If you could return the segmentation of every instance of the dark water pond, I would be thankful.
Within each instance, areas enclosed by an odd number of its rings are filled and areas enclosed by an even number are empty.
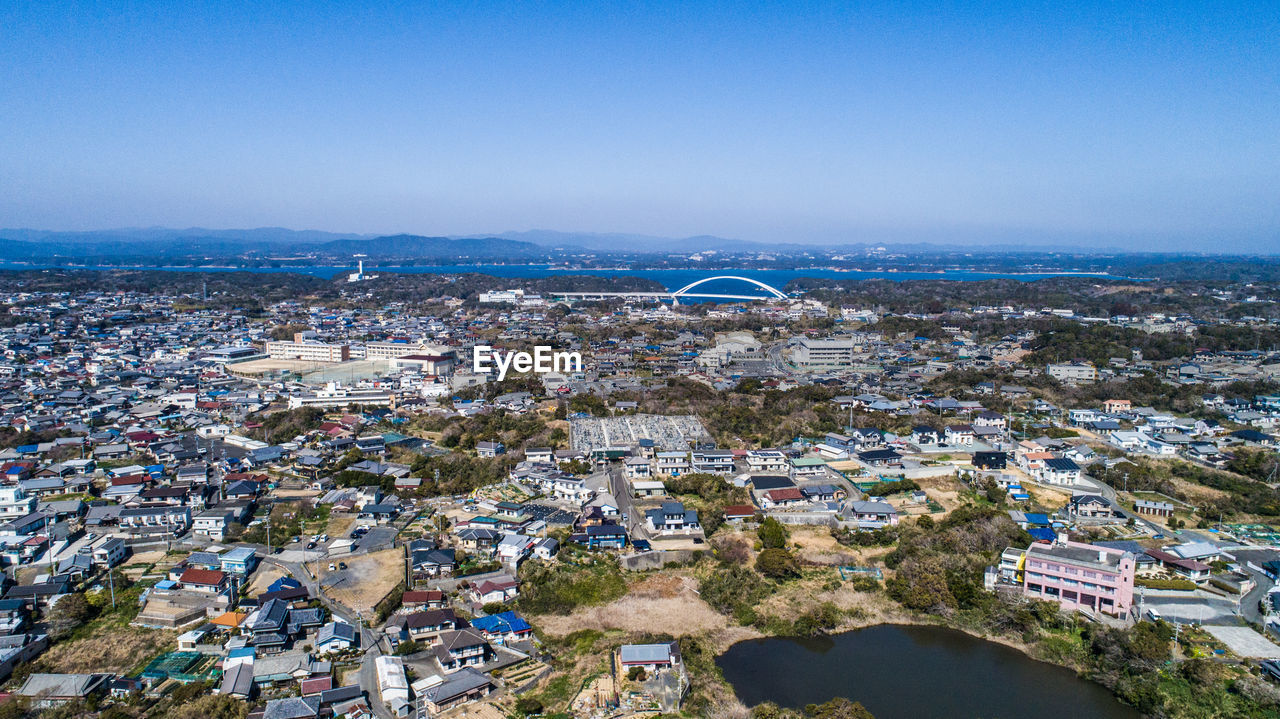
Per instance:
[[[928,717],[1002,719],[1029,717],[1036,719],[1137,719],[1141,714],[1117,701],[1106,688],[1080,678],[1067,669],[1032,660],[1017,650],[949,629],[927,626],[879,625],[826,638],[813,639],[771,638],[745,641],[734,645],[716,661],[741,700],[750,706],[766,701],[797,708],[842,696],[862,703],[879,719],[922,719]]]

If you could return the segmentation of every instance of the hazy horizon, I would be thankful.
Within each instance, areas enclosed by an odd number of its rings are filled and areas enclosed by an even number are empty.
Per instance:
[[[0,6],[0,100],[8,111],[0,145],[0,226],[85,231],[132,227],[305,227],[359,235],[502,236],[531,231],[683,237],[709,235],[750,242],[813,245],[902,243],[1055,246],[1142,251],[1280,252],[1280,31],[1280,7],[1272,3],[1218,8],[1193,3],[1130,7],[1110,4],[908,7],[897,4],[660,4],[607,7],[430,5],[410,7],[178,5],[141,2],[117,8],[51,2]]]

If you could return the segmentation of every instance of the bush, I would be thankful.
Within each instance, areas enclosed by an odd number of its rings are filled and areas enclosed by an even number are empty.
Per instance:
[[[842,615],[841,610],[833,603],[828,601],[806,612],[796,619],[793,626],[793,633],[799,636],[819,636],[824,635],[838,626]]]
[[[408,640],[398,644],[394,652],[395,656],[408,656],[422,651],[422,647],[416,640]]]
[[[544,710],[542,702],[532,697],[520,697],[515,704],[515,711],[519,714],[526,716],[542,714]]]
[[[248,707],[245,702],[228,695],[211,695],[206,693],[212,690],[212,685],[207,683],[193,683],[187,686],[203,687],[205,695],[192,700],[174,701],[174,707],[165,714],[166,719],[244,719],[248,712]]]
[[[769,548],[764,550],[756,557],[756,570],[764,576],[775,579],[783,579],[800,575],[796,560],[787,550],[779,548]]]
[[[752,570],[742,566],[727,566],[713,572],[699,584],[699,592],[702,599],[710,606],[722,614],[733,614],[743,625],[753,623],[755,619],[753,608],[773,592],[773,587]]]
[[[644,681],[647,677],[647,673],[643,667],[636,666],[630,668],[626,676],[629,681]]]
[[[1141,586],[1154,589],[1194,591],[1198,586],[1193,582],[1188,580],[1174,579],[1157,579],[1142,577],[1134,579],[1135,586]]]
[[[601,558],[588,565],[578,566],[561,564],[547,565],[527,562],[521,570],[521,594],[518,601],[521,609],[532,614],[567,614],[579,606],[607,603],[626,594],[626,583],[615,561]]]
[[[879,496],[889,496],[895,494],[915,491],[920,489],[919,485],[913,481],[905,478],[890,482],[883,482],[873,487],[870,491]]]

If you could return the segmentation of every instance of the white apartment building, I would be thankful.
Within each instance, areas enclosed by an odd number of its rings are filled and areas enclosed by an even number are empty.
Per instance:
[[[38,500],[34,497],[29,497],[21,487],[15,486],[0,487],[0,522],[25,516],[35,511]]]
[[[656,470],[658,475],[677,476],[682,473],[688,473],[692,469],[688,452],[667,451],[669,452],[657,452],[656,457]]]
[[[783,452],[776,450],[749,450],[746,456],[749,471],[755,473],[788,475],[790,471],[790,462]]]
[[[432,345],[420,340],[415,342],[395,342],[391,341],[375,342],[369,342],[364,345],[365,359],[376,360],[389,360],[412,355],[453,355],[453,350],[442,346]]]
[[[798,365],[810,367],[815,366],[846,366],[853,363],[855,353],[861,349],[853,338],[825,338],[821,339],[803,338],[798,344],[794,355],[795,361]]]
[[[1058,381],[1070,384],[1085,383],[1090,383],[1098,380],[1098,371],[1093,365],[1086,363],[1061,363],[1048,365],[1045,372]]]
[[[269,358],[317,362],[341,362],[350,360],[350,347],[346,344],[328,344],[316,342],[282,341],[267,341],[266,346],[266,351]]]

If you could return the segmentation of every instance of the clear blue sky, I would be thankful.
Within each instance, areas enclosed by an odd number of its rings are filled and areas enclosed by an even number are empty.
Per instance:
[[[288,227],[341,231],[455,234],[540,228],[682,236],[702,233],[766,241],[1067,241],[1161,249],[1280,249],[1280,3],[947,3],[929,7],[895,3],[482,3],[64,3],[0,2],[0,226],[74,230],[127,226]]]

